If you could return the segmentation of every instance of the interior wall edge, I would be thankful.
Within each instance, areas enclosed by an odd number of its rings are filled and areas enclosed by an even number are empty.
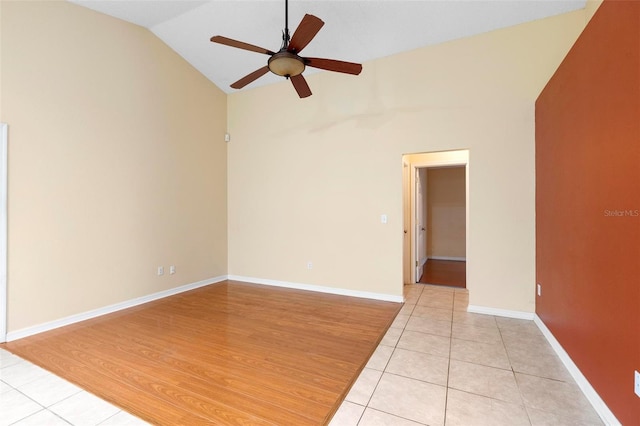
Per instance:
[[[534,314],[533,320],[560,359],[587,399],[591,404],[604,423],[608,425],[622,425],[615,416],[574,362],[559,342],[537,314]]]
[[[8,237],[7,232],[8,228],[8,224],[7,220],[8,216],[7,206],[8,186],[7,158],[8,148],[8,124],[4,123],[0,123],[0,219],[0,316],[0,343],[6,341],[8,315],[7,290],[7,259]]]
[[[604,0],[587,0],[585,7],[585,25],[588,24],[592,17],[594,16],[598,9],[602,4]]]
[[[10,342],[76,323],[105,315],[171,296],[205,286],[221,282],[227,279],[227,275],[222,275],[166,290],[114,304],[93,310],[69,316],[56,320],[10,332],[6,336],[6,341]]]

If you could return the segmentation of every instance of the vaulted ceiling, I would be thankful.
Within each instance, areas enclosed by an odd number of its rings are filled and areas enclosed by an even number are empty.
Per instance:
[[[292,34],[305,13],[316,15],[324,21],[325,25],[304,51],[304,56],[329,58],[362,63],[401,52],[448,41],[584,8],[587,0],[341,0],[289,0],[289,27]],[[69,0],[75,3],[139,25],[149,29],[215,84],[228,93],[235,91],[228,86],[249,73],[266,65],[268,56],[209,42],[212,35],[221,35],[276,51],[281,47],[285,5],[283,0]],[[250,84],[247,88],[278,82],[283,78],[270,73]],[[305,75],[318,71],[308,68]]]

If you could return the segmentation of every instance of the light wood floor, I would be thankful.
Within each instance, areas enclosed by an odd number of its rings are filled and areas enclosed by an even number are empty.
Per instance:
[[[466,261],[452,261],[429,259],[423,267],[423,275],[420,280],[420,283],[441,285],[452,286],[462,288],[466,288]]]
[[[235,424],[318,425],[327,423],[333,414],[400,309],[401,304],[263,286],[227,281],[6,344],[2,347],[74,383],[150,423],[163,425]]]

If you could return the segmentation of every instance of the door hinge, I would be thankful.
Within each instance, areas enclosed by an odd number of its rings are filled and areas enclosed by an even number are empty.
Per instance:
[[[418,265],[418,261],[416,261],[415,264],[416,268]]]

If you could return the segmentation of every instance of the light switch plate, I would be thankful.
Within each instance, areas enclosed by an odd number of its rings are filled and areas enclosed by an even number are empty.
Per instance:
[[[640,396],[640,372],[636,371],[635,371],[634,375],[635,379],[635,386],[634,384],[635,393],[639,398]]]

